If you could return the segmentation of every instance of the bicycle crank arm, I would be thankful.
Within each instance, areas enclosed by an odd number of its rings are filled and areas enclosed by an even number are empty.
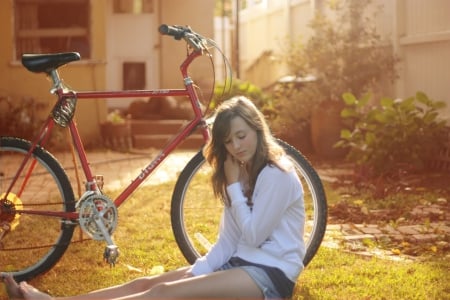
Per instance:
[[[107,229],[102,220],[103,218],[99,215],[94,216],[94,220],[96,224],[102,233],[107,245],[104,252],[103,257],[104,255],[104,260],[111,266],[115,266],[116,261],[119,255],[119,253],[118,246],[115,245]]]

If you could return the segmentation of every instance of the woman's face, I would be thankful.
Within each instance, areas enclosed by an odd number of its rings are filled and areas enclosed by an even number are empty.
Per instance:
[[[231,119],[230,124],[230,134],[225,139],[224,144],[226,149],[233,157],[239,161],[244,163],[248,163],[252,159],[256,152],[257,144],[257,132],[247,124],[245,120],[238,116]]]

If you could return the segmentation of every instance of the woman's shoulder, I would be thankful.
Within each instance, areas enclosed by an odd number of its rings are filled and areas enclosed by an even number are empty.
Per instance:
[[[289,173],[294,169],[292,163],[286,155],[285,155],[281,157],[276,161],[272,163],[268,163],[263,169],[261,173],[266,173],[274,175],[283,176],[288,176]]]
[[[263,168],[259,175],[257,179],[256,186],[260,187],[262,186],[266,187],[266,188],[270,186],[280,188],[287,192],[292,190],[291,188],[298,186],[299,180],[294,167],[291,161],[287,158],[285,159],[279,159],[276,163],[268,164]]]

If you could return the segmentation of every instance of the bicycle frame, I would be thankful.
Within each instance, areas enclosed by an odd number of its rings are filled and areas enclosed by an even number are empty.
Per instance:
[[[64,98],[88,99],[142,97],[173,96],[185,96],[189,98],[194,114],[194,119],[189,122],[179,133],[175,134],[172,138],[161,151],[113,201],[116,207],[120,207],[121,205],[165,159],[174,149],[197,128],[201,128],[200,129],[205,141],[209,140],[209,131],[201,109],[199,100],[191,79],[188,74],[188,67],[196,58],[202,55],[202,51],[199,50],[190,52],[183,62],[180,67],[181,74],[185,85],[185,89],[164,89],[142,90],[114,91],[66,91],[61,87],[55,88],[53,92],[57,95],[57,106]],[[71,119],[67,125],[84,174],[86,178],[86,192],[99,190],[90,167],[83,143],[81,138],[75,120]],[[30,158],[35,148],[46,143],[55,124],[54,116],[49,117],[40,131],[30,150],[18,170],[6,194],[8,194],[17,181],[27,162]],[[27,214],[42,215],[61,218],[68,220],[76,220],[79,216],[77,212],[64,212],[27,210],[23,209],[16,212],[20,214]],[[28,170],[22,185],[24,187],[33,168],[33,163]],[[55,81],[60,80],[55,69],[56,73],[51,75],[57,76]]]

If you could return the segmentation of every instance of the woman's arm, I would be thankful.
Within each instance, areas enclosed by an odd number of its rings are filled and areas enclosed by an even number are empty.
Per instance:
[[[219,236],[217,241],[205,256],[198,259],[193,266],[191,271],[194,275],[198,275],[210,273],[221,267],[224,263],[228,261],[235,251],[239,236],[239,229],[232,216],[229,208],[224,208],[219,231]]]
[[[254,204],[252,209],[246,204],[247,200],[240,188],[239,184],[235,183],[228,186],[227,191],[232,203],[232,210],[243,237],[247,244],[257,247],[261,245],[271,234],[280,223],[287,209],[291,203],[301,197],[301,185],[297,177],[293,171],[285,172],[274,166],[266,166],[259,175],[257,180],[252,198]]]

